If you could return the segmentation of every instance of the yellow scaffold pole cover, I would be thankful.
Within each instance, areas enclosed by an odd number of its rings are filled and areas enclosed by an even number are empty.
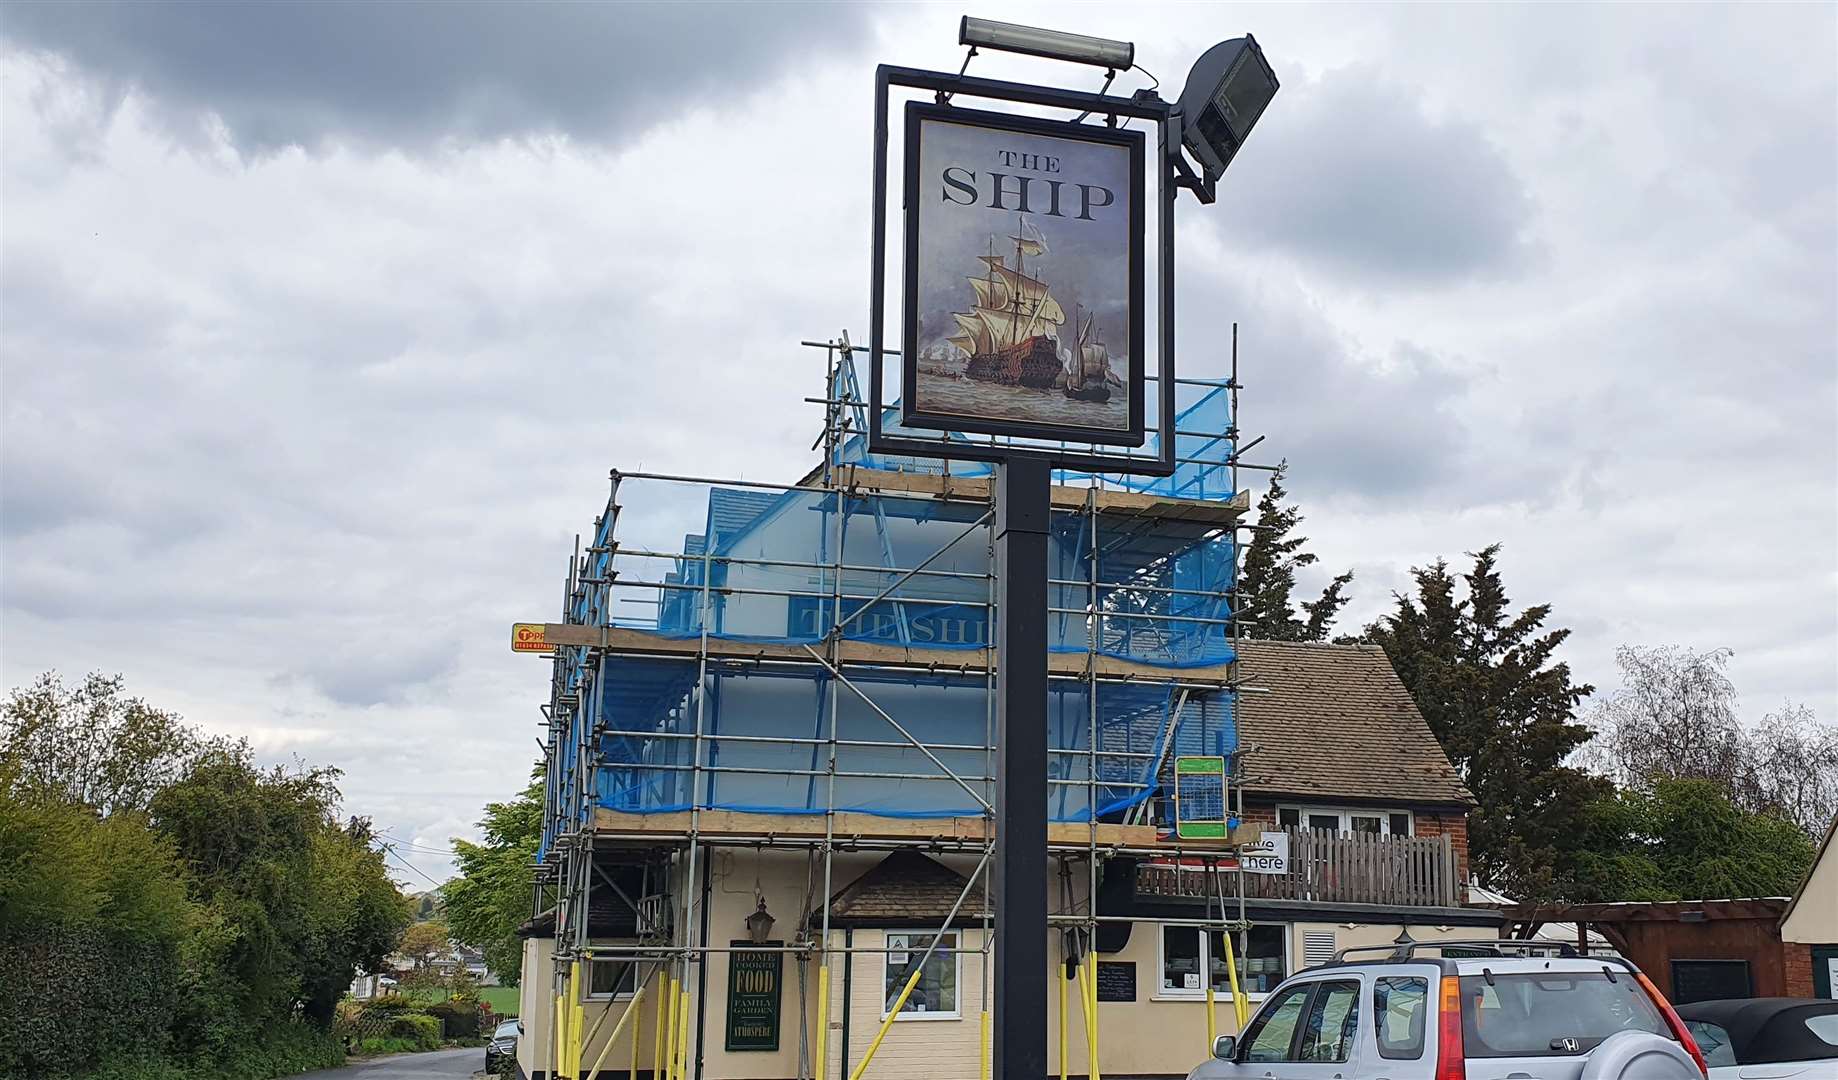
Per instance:
[[[634,1018],[642,1003],[646,988],[640,987],[628,1003],[619,1020],[608,1035],[601,1051],[592,1068],[583,1076],[590,1077],[599,1075],[601,1068],[613,1047],[619,1039],[624,1029]],[[634,1058],[636,1055],[636,1044],[634,1040]],[[636,1039],[636,1028],[633,1037]]]
[[[827,1044],[829,988],[829,965],[827,953],[824,951],[818,973],[818,998],[816,1018],[815,1056],[813,1066],[813,1076],[819,1080],[824,1077],[827,1069]]]
[[[559,989],[553,994],[553,1019],[551,1035],[551,1052],[552,1072],[559,1076],[565,1067],[565,1061],[563,1056],[566,1033],[565,993]]]
[[[1086,984],[1090,1022],[1088,1028],[1089,1052],[1089,1080],[1101,1080],[1101,1070],[1099,1064],[1099,1037],[1098,1006],[1096,990],[1097,975],[1096,960],[1096,952],[1095,948],[1088,952],[1086,959],[1089,971]]]
[[[1224,941],[1228,973],[1233,999],[1234,1011],[1239,1031],[1241,1035],[1248,1020],[1248,1004],[1241,990],[1232,940],[1232,933],[1228,930],[1221,935]],[[1209,1005],[1209,1036],[1212,1036],[1210,1009]],[[1209,1038],[1208,1053],[1211,1054],[1211,1039]]]
[[[671,988],[671,972],[658,972],[658,1033],[651,1048],[651,1080],[664,1080],[664,1041],[671,1029],[671,1006],[676,1004],[676,995]]]
[[[860,1061],[852,1071],[849,1080],[859,1080],[876,1053],[890,1027],[903,1008],[922,973],[922,967],[916,966],[911,974]]]
[[[638,1071],[640,1055],[643,1020],[642,1013],[635,1011],[634,1016],[628,1076],[628,1080],[638,1080]],[[636,1010],[640,999],[636,996],[630,1007]],[[645,984],[640,989],[640,995],[651,984],[648,978]]]
[[[687,978],[679,986],[679,1015],[680,1019],[678,1032],[679,1046],[677,1055],[676,1074],[680,1080],[687,1075],[688,1065],[690,1023],[689,1016],[689,995],[687,991]]]
[[[980,1067],[980,1074],[981,1080],[990,1080],[990,1064],[991,1012],[986,1009],[981,1012]]]
[[[1062,962],[1059,966],[1057,984],[1058,1048],[1059,1080],[1068,1080],[1068,1056],[1069,1042],[1067,998],[1067,991],[1071,976],[1066,964]]]

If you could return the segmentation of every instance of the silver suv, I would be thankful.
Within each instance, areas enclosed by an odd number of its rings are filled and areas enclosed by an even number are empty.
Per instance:
[[[1378,960],[1356,961],[1347,956],[1372,949],[1345,949],[1328,964],[1298,972],[1269,995],[1240,1036],[1219,1036],[1213,1058],[1190,1071],[1189,1080],[1655,1080],[1705,1080],[1704,1060],[1682,1021],[1648,979],[1622,957],[1526,956],[1507,941],[1405,943]]]

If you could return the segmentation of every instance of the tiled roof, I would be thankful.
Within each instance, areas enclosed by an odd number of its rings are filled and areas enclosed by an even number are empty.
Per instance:
[[[1262,689],[1242,694],[1236,714],[1240,745],[1257,749],[1246,761],[1246,794],[1303,796],[1329,802],[1340,799],[1380,800],[1398,803],[1470,804],[1474,802],[1380,646],[1240,640],[1238,678],[1244,686]]]
[[[832,925],[874,925],[889,922],[943,922],[965,887],[966,877],[918,851],[908,849],[894,852],[833,896],[829,905]],[[981,918],[983,889],[979,886],[966,896],[957,916],[959,920]]]

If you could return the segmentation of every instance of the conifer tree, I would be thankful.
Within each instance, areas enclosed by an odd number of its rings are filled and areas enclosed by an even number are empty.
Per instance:
[[[1570,669],[1553,655],[1570,633],[1567,629],[1545,629],[1551,606],[1533,605],[1513,616],[1497,565],[1497,543],[1473,554],[1473,569],[1457,578],[1444,560],[1413,570],[1417,594],[1396,596],[1396,610],[1366,628],[1367,639],[1381,645],[1478,804],[1468,818],[1472,871],[1480,881],[1523,900],[1544,900],[1566,894],[1575,875],[1575,845],[1583,833],[1589,805],[1612,794],[1612,783],[1563,764],[1568,755],[1591,737],[1590,728],[1576,721],[1576,709],[1594,687],[1572,683]]]
[[[1318,556],[1303,550],[1308,538],[1289,534],[1304,520],[1299,508],[1284,503],[1288,493],[1281,483],[1287,467],[1284,461],[1272,474],[1268,488],[1259,501],[1257,526],[1245,551],[1238,584],[1238,612],[1243,621],[1240,631],[1245,637],[1292,641],[1325,641],[1336,615],[1349,599],[1345,591],[1353,576],[1351,570],[1334,578],[1316,600],[1300,603],[1300,615],[1292,598],[1298,569],[1316,564]]]

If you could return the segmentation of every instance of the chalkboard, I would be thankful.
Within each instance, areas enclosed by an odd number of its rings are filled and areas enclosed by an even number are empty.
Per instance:
[[[1136,1000],[1136,963],[1128,961],[1101,961],[1097,962],[1097,997],[1100,1002],[1132,1002]]]
[[[1703,1001],[1750,997],[1753,992],[1748,960],[1671,960],[1673,991],[1670,999],[1673,1004],[1686,1004]]]

